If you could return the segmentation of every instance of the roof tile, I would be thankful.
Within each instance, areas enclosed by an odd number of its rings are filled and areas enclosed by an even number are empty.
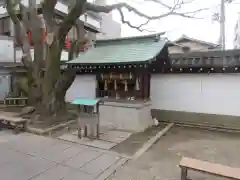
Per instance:
[[[80,54],[79,57],[73,60],[67,63],[88,64],[115,63],[121,63],[138,62],[142,62],[150,60],[154,58],[162,50],[166,43],[165,41],[156,39],[157,35],[153,35],[149,36],[146,36],[126,38],[116,39],[101,40],[97,41],[96,46],[96,47],[90,49],[86,52]]]

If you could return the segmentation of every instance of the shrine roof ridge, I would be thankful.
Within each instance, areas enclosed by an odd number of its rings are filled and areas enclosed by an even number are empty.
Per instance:
[[[111,41],[115,41],[130,40],[136,40],[149,38],[153,39],[156,38],[160,38],[163,34],[164,36],[165,32],[160,32],[156,33],[150,34],[138,36],[134,36],[118,37],[111,37],[102,39],[98,39],[97,42],[102,42]]]
[[[159,34],[150,34],[152,35],[141,36],[118,38],[112,39],[98,40],[95,47],[90,48],[85,52],[80,53],[79,57],[66,63],[73,64],[103,64],[110,63],[108,64],[121,63],[134,63],[147,61],[152,60],[159,54],[160,54],[168,42],[162,39],[161,39]]]

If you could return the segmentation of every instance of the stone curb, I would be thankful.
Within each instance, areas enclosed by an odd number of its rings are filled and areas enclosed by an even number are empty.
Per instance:
[[[117,169],[118,169],[126,164],[129,160],[130,159],[124,158],[120,160],[115,164],[110,167],[101,174],[101,175],[96,178],[96,180],[105,180],[117,171]]]
[[[166,127],[159,132],[153,137],[144,144],[132,157],[132,160],[136,160],[137,159],[145,152],[160,138],[174,126],[174,123],[169,123]]]
[[[27,132],[28,132],[40,135],[48,134],[49,133],[60,128],[62,128],[75,122],[76,122],[76,120],[73,120],[63,123],[57,125],[50,128],[43,129],[31,127],[32,126],[27,126]]]
[[[181,123],[175,123],[176,126],[184,127],[197,128],[205,130],[213,131],[222,132],[236,133],[240,133],[240,129],[226,128],[218,126],[210,126],[201,124],[193,123],[195,124]]]

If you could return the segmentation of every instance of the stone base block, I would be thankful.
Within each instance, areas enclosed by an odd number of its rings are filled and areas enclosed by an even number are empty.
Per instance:
[[[100,119],[100,126],[104,126],[110,128],[129,131],[136,132],[138,132],[143,131],[154,123],[151,117],[150,109],[151,107],[151,103],[149,102],[141,102],[137,103],[127,102],[105,102],[99,107]]]

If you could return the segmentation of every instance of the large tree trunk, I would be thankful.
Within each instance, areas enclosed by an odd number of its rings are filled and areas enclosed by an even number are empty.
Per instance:
[[[60,67],[61,49],[63,48],[58,46],[62,44],[56,40],[51,45],[47,47],[47,57],[45,67],[46,67],[43,71],[42,76],[34,76],[33,78],[35,82],[32,85],[32,89],[33,91],[29,93],[29,99],[35,100],[34,105],[41,109],[41,112],[45,114],[50,116],[54,115],[62,114],[66,112],[65,99],[66,92],[73,82],[75,78],[75,71],[66,70],[61,70]]]
[[[20,8],[22,19],[20,20],[16,14],[14,1],[7,0],[7,10],[14,24],[15,24],[16,40],[21,46],[23,54],[22,61],[27,71],[29,104],[35,107],[40,116],[42,115],[39,120],[44,121],[49,121],[49,118],[43,118],[46,117],[60,117],[59,114],[63,115],[66,111],[65,96],[68,89],[75,79],[75,72],[70,70],[61,70],[60,66],[61,64],[61,53],[65,44],[65,39],[76,20],[83,11],[82,7],[86,1],[77,1],[77,6],[73,8],[75,10],[70,12],[72,17],[66,17],[63,22],[59,25],[54,17],[54,8],[58,0],[50,0],[52,1],[44,0],[43,13],[44,20],[38,15],[34,3],[30,7],[26,7],[20,3]],[[80,42],[76,37],[73,43],[73,49],[69,50],[69,56],[71,59],[75,57],[78,52],[80,43],[83,43],[82,38]],[[34,51],[34,59],[31,55],[31,45],[29,41],[27,32],[31,32]],[[85,35],[84,24],[81,22],[81,31],[76,34],[83,36]],[[43,30],[47,33],[46,42],[42,37]]]

